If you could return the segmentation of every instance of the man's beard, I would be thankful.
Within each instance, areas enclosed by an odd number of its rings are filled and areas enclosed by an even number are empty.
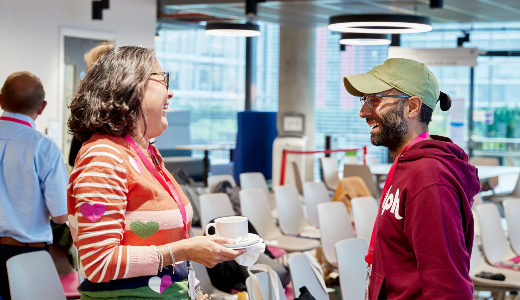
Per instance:
[[[391,151],[398,149],[404,142],[405,136],[408,130],[408,125],[404,118],[403,114],[404,102],[402,103],[397,102],[395,106],[379,118],[375,117],[367,118],[367,121],[374,121],[380,123],[381,130],[377,133],[371,133],[371,143],[376,146],[385,146]]]

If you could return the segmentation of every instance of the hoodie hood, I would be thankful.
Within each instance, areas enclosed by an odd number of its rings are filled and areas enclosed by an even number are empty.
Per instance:
[[[477,168],[468,162],[468,157],[464,150],[452,142],[451,139],[441,136],[431,135],[429,139],[424,140],[414,145],[400,157],[399,162],[402,163],[415,161],[424,158],[428,158],[435,159],[444,165],[459,183],[465,192],[471,206],[473,203],[473,197],[480,192],[481,187]]]

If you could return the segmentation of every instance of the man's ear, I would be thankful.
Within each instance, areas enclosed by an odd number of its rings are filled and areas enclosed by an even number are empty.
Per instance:
[[[407,114],[408,118],[413,119],[419,116],[422,106],[422,100],[420,97],[416,96],[413,96],[408,99],[408,109],[405,113]]]
[[[41,105],[39,109],[38,110],[38,115],[41,115],[43,111],[46,107],[47,105],[47,101],[44,100]]]

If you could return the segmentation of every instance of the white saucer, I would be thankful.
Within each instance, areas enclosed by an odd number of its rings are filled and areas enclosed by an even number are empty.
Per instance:
[[[252,244],[247,246],[241,246],[227,247],[225,247],[229,249],[236,250],[240,249],[249,248],[255,246],[258,244],[262,243],[264,241],[261,239],[256,241]]]
[[[248,233],[248,237],[245,239],[240,241],[240,242],[233,244],[223,244],[222,246],[227,247],[225,248],[235,249],[244,248],[252,245],[257,243],[258,242],[263,241],[258,235],[250,233]]]

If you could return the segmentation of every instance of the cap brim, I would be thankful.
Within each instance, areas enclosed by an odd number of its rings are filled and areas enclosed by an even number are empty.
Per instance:
[[[346,89],[351,95],[360,97],[366,94],[370,94],[382,92],[394,88],[376,77],[369,73],[364,73],[362,74],[352,75],[344,77],[344,85]]]

